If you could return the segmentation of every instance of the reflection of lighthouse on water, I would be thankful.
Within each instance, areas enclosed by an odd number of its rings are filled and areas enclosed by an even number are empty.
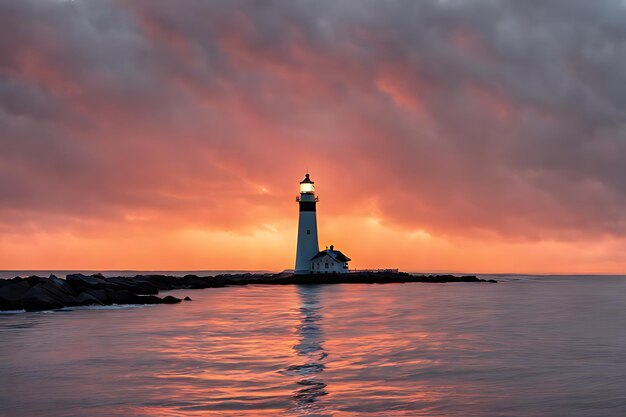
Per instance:
[[[320,313],[321,307],[318,300],[319,286],[310,286],[302,285],[297,288],[301,303],[300,305],[301,321],[296,327],[296,333],[299,339],[297,344],[293,348],[303,363],[290,366],[285,369],[284,374],[296,376],[301,378],[297,382],[301,387],[292,394],[298,411],[320,411],[315,404],[317,398],[327,394],[325,383],[320,380],[317,375],[325,369],[324,361],[327,355],[322,346],[322,339],[323,335],[319,324],[322,318]]]

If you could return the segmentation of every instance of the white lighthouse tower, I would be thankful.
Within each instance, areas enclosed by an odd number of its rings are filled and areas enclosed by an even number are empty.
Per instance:
[[[314,188],[314,182],[310,180],[308,172],[304,180],[300,182],[300,196],[295,198],[299,205],[299,218],[297,244],[296,257],[295,274],[307,274],[311,272],[311,259],[319,253],[316,213],[316,204],[318,201]]]

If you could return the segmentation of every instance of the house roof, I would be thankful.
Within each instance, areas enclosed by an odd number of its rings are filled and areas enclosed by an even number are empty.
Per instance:
[[[341,251],[335,250],[326,249],[326,250],[321,251],[313,257],[310,259],[313,260],[318,259],[326,255],[329,255],[334,261],[342,263],[347,262],[351,260],[351,259],[344,255]]]

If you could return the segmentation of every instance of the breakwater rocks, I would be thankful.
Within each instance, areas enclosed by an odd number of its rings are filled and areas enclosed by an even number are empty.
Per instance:
[[[347,274],[324,274],[294,275],[290,273],[268,274],[255,273],[237,274],[226,274],[203,277],[188,275],[181,277],[162,275],[137,275],[133,277],[105,277],[100,274],[91,275],[69,274],[64,280],[52,275],[48,278],[35,276],[0,281],[0,310],[21,310],[32,311],[56,309],[75,306],[141,304],[172,304],[182,302],[174,296],[158,297],[159,291],[179,289],[198,289],[253,284],[266,285],[363,283],[374,284],[419,282],[428,283],[471,282],[497,282],[493,280],[483,280],[473,276],[435,275],[416,275],[400,272],[359,272]]]

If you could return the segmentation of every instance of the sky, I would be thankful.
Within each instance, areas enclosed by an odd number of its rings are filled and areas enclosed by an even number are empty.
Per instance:
[[[317,185],[320,246],[333,245],[351,257],[353,268],[398,268],[413,272],[626,273],[626,2],[622,0],[483,1],[475,0],[168,1],[100,1],[22,0],[0,2],[0,269],[159,269],[188,270],[217,269],[283,270],[294,266],[298,209],[295,197],[306,170]]]

